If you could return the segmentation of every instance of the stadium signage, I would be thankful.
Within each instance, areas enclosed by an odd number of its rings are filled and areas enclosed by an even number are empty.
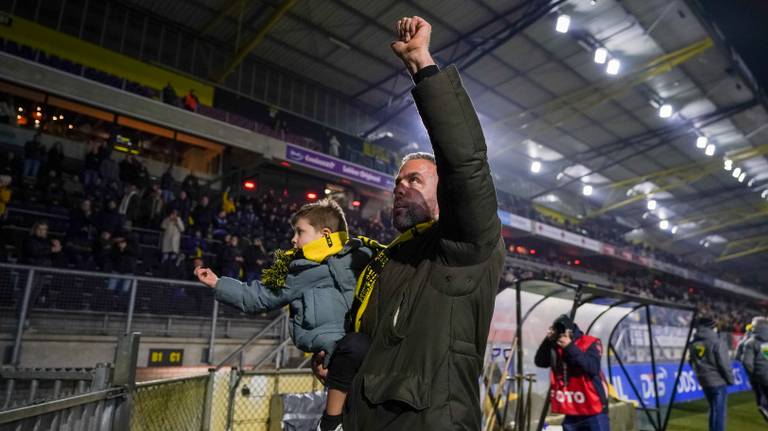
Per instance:
[[[639,401],[629,382],[630,378],[639,391],[645,405],[655,405],[655,396],[653,380],[653,375],[650,364],[626,364],[627,375],[623,372],[620,366],[616,365],[611,367],[612,375],[611,382],[622,400]],[[684,364],[677,385],[677,391],[674,402],[692,401],[704,398],[704,393],[690,365]],[[659,402],[662,406],[670,403],[679,364],[673,363],[657,364],[656,377],[656,386],[659,392]],[[733,361],[732,368],[735,384],[727,388],[729,393],[751,390],[744,368],[741,363]]]
[[[291,162],[327,173],[335,174],[354,181],[386,190],[392,190],[394,187],[394,180],[390,175],[373,170],[304,148],[289,144],[286,144],[286,159]]]

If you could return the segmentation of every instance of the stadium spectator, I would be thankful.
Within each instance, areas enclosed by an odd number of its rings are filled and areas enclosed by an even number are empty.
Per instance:
[[[768,357],[766,357],[766,349],[768,346],[768,318],[762,317],[758,317],[752,320],[753,336],[744,343],[742,361],[745,369],[749,377],[750,383],[755,394],[757,405],[759,411],[766,421],[768,421]]]
[[[33,226],[28,237],[24,242],[23,249],[23,263],[30,265],[48,267],[52,266],[56,260],[57,262],[63,247],[58,239],[48,239],[48,224],[44,221],[38,221]]]
[[[45,171],[54,171],[61,175],[62,172],[62,164],[64,160],[63,146],[60,141],[55,141],[47,153]]]
[[[208,196],[204,195],[200,199],[199,203],[192,211],[192,218],[195,228],[201,231],[205,237],[208,233],[214,218],[214,210],[211,206]]]
[[[184,232],[184,224],[176,210],[172,210],[168,216],[161,222],[161,227],[163,231],[161,249],[163,263],[164,261],[177,259],[176,258],[180,251],[180,245],[182,233]]]
[[[102,210],[97,213],[95,223],[96,227],[100,230],[112,233],[117,232],[120,228],[122,224],[122,217],[118,210],[118,205],[116,200],[110,199]]]
[[[564,431],[604,431],[610,429],[609,420],[607,413],[608,405],[605,382],[601,369],[602,346],[600,339],[584,334],[568,315],[562,315],[557,318],[549,329],[547,335],[540,345],[535,356],[535,365],[542,368],[551,368],[550,376],[551,398],[551,412],[566,415],[562,425]]]
[[[144,195],[141,200],[141,214],[140,219],[143,224],[147,226],[157,226],[163,221],[164,207],[164,203],[162,199],[161,192],[159,185],[155,184],[150,190],[145,191]]]
[[[112,235],[110,231],[104,230],[101,231],[99,236],[93,244],[92,250],[94,261],[99,269],[103,271],[108,271],[111,266],[111,259],[113,244]]]
[[[24,161],[23,176],[30,178],[37,178],[41,165],[45,157],[45,148],[40,141],[42,132],[38,131],[33,136],[33,138],[25,143],[24,152]]]
[[[192,207],[192,200],[188,196],[187,190],[180,190],[179,197],[173,200],[169,207],[170,210],[176,210],[181,218],[185,223],[189,223]]]
[[[715,330],[717,322],[713,319],[708,317],[702,317],[695,322],[696,332],[690,347],[690,361],[700,385],[704,392],[710,408],[709,417],[709,431],[725,431],[727,401],[727,386],[734,384],[734,380],[727,346],[725,342],[719,338]]]
[[[267,263],[268,259],[268,254],[261,240],[261,239],[254,237],[243,252],[243,265],[246,276],[246,281],[250,282],[261,278],[261,272]]]
[[[233,278],[239,280],[242,267],[244,261],[242,251],[239,246],[239,238],[235,235],[230,235],[220,254],[219,267],[223,276]]]
[[[193,112],[197,112],[199,105],[199,100],[193,89],[190,89],[186,96],[184,98],[183,103],[183,107],[188,110]]]
[[[222,199],[221,208],[223,212],[227,215],[231,214],[236,212],[237,208],[235,202],[231,197],[231,189],[228,185],[222,195]]]
[[[340,152],[341,144],[336,135],[327,130],[326,131],[326,136],[328,140],[328,148],[327,152],[332,156],[336,157],[340,157]]]
[[[7,214],[7,207],[11,199],[12,193],[11,187],[12,179],[11,175],[0,175],[0,223],[4,220]]]
[[[111,248],[110,255],[108,262],[108,271],[123,274],[131,274],[135,273],[136,267],[136,260],[138,251],[138,247],[128,235],[122,234],[115,238],[113,247]],[[131,279],[125,278],[113,278],[109,279],[107,288],[111,291],[115,291],[119,288],[122,293],[126,293],[130,291],[131,285]]]
[[[133,222],[137,220],[141,210],[140,195],[137,186],[134,184],[130,184],[126,190],[122,198],[117,212],[126,220]]]
[[[173,200],[174,194],[173,196],[174,178],[172,173],[173,169],[173,165],[169,165],[168,167],[161,177],[160,182],[160,187],[162,194],[162,199],[165,204],[169,204]]]
[[[212,229],[212,234],[215,239],[219,239],[223,237],[230,232],[230,228],[228,218],[226,212],[223,210],[221,210],[214,219]]]
[[[175,90],[169,81],[162,90],[162,99],[163,103],[170,104],[168,105],[178,106],[178,97]]]
[[[190,173],[186,176],[182,182],[181,188],[193,201],[197,199],[199,191],[200,186],[198,178],[195,176],[194,171],[190,171]]]
[[[116,183],[120,180],[120,168],[118,162],[113,159],[110,155],[111,151],[107,145],[103,145],[100,154],[99,174],[104,183],[108,184],[113,182]]]
[[[184,241],[183,251],[186,256],[195,258],[203,256],[208,250],[207,243],[206,239],[202,236],[202,232],[196,229],[193,236],[187,236]]]
[[[37,182],[37,187],[43,195],[45,202],[50,205],[57,206],[63,203],[64,196],[62,192],[62,181],[57,171],[50,170]]]
[[[99,174],[101,162],[100,145],[97,141],[89,143],[89,148],[85,156],[83,175],[83,183],[85,188],[89,188]]]

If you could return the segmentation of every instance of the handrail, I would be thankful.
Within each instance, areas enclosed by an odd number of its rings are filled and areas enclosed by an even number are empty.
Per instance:
[[[97,277],[104,277],[126,279],[148,282],[152,282],[167,283],[179,285],[199,287],[204,287],[201,283],[192,281],[172,279],[151,277],[137,275],[116,273],[66,269],[49,267],[44,267],[19,264],[0,263],[0,270],[4,268],[22,270],[34,270],[38,272],[88,276]]]
[[[119,397],[123,397],[127,395],[127,389],[123,388],[114,388],[106,390],[97,391],[34,405],[22,407],[0,412],[0,424],[13,422],[57,411],[90,403]]]
[[[252,343],[252,342],[261,337],[270,330],[277,324],[282,322],[286,317],[284,311],[258,332],[248,339],[242,345],[232,352],[215,367],[215,371],[217,371],[223,367],[233,358],[239,354]]]
[[[207,374],[203,374],[191,376],[187,376],[171,378],[154,380],[141,382],[137,382],[135,385],[136,388],[139,388],[180,382],[191,380],[203,379],[204,378],[206,379],[210,376],[206,373]]]

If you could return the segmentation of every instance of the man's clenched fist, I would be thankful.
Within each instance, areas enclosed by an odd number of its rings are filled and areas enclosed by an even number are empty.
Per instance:
[[[431,26],[427,21],[417,16],[412,17],[405,17],[397,21],[395,28],[397,35],[397,40],[392,42],[391,46],[396,55],[401,59],[411,74],[414,74],[424,67],[435,64],[429,52],[429,47],[431,32]]]

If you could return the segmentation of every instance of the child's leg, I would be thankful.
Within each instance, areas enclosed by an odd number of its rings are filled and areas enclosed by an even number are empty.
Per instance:
[[[345,401],[354,377],[357,373],[370,345],[370,341],[366,335],[358,333],[348,333],[338,342],[329,363],[327,380],[328,390],[326,412],[321,423],[321,429],[334,429],[336,425],[340,423]]]

